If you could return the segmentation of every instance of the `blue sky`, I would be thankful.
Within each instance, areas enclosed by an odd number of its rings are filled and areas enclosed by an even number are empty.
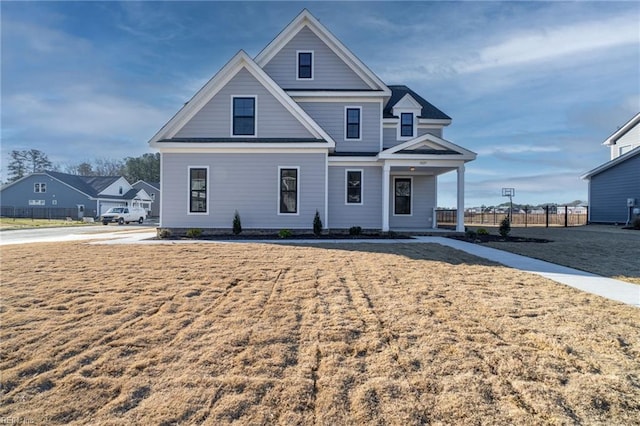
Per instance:
[[[146,142],[183,104],[241,48],[254,57],[305,7],[387,84],[407,84],[454,119],[443,137],[478,153],[478,159],[466,167],[466,206],[492,205],[507,201],[499,195],[502,187],[516,188],[515,203],[565,202],[587,198],[587,184],[578,176],[609,159],[609,151],[600,143],[640,110],[640,2],[579,2],[59,2],[0,2],[2,33],[2,114],[2,178],[6,178],[7,153],[14,149],[40,149],[55,163],[73,164],[98,158],[120,159],[150,152]],[[440,177],[439,206],[455,206],[455,173]]]

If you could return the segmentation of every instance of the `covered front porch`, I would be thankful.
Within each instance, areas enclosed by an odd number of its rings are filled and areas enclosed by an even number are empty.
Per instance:
[[[430,133],[382,151],[378,156],[378,160],[383,162],[382,173],[382,231],[387,232],[391,230],[405,231],[429,229],[436,230],[438,225],[436,216],[438,177],[446,173],[455,172],[457,177],[456,194],[457,205],[456,232],[464,232],[465,167],[465,163],[476,159],[476,154]]]

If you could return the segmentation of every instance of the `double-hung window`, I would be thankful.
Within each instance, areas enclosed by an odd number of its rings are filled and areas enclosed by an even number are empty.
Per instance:
[[[394,215],[411,215],[411,208],[412,182],[411,178],[396,178],[394,181]]]
[[[346,170],[346,204],[362,204],[362,170]]]
[[[298,197],[299,189],[299,168],[289,168],[281,167],[279,170],[279,214],[298,214],[298,205],[299,201]]]
[[[190,192],[189,201],[189,213],[207,213],[207,180],[208,168],[204,167],[189,167],[189,188]]]
[[[401,137],[413,137],[414,118],[413,113],[401,113]]]
[[[235,136],[255,136],[256,124],[256,113],[255,109],[256,97],[233,97],[233,108],[232,106],[233,113],[232,134]]]
[[[307,51],[304,52],[300,51],[297,54],[297,79],[313,79],[313,52]]]
[[[345,139],[360,140],[361,138],[361,108],[357,107],[348,107],[344,110],[346,111],[345,124]]]
[[[46,183],[35,183],[34,186],[34,192],[37,193],[45,193],[46,191]]]

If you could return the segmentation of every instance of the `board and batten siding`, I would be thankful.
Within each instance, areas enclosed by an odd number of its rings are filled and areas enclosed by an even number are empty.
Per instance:
[[[329,228],[334,229],[347,229],[353,226],[359,226],[365,229],[382,229],[382,167],[370,166],[365,167],[357,166],[329,166],[328,170],[329,194]],[[346,204],[346,170],[362,170],[362,205]]]
[[[179,138],[200,137],[232,137],[232,96],[252,96],[257,95],[256,104],[257,121],[256,126],[256,136],[260,138],[313,138],[314,136],[257,80],[246,69],[242,69],[174,136]]]
[[[378,102],[297,102],[336,142],[335,152],[379,152],[380,148],[380,128],[381,104]],[[353,141],[345,139],[346,129],[346,107],[361,107],[361,140]]]
[[[406,175],[392,174],[390,178],[390,211],[389,224],[391,229],[432,228],[433,218],[433,210],[435,206],[436,198],[436,180],[434,176],[416,175]],[[412,178],[412,202],[411,215],[394,215],[394,193],[395,189],[394,178]]]
[[[591,177],[589,187],[590,194],[589,198],[590,222],[618,223],[625,223],[628,219],[629,210],[627,206],[627,199],[631,198],[635,198],[636,202],[640,202],[640,155],[636,155],[598,174]]]
[[[338,89],[365,90],[371,88],[350,68],[317,36],[308,28],[304,28],[285,45],[262,69],[283,89],[321,89],[334,90]],[[313,62],[312,79],[297,79],[297,51],[313,51]]]
[[[326,155],[322,153],[260,154],[163,153],[163,172],[161,186],[163,192],[161,226],[177,228],[231,228],[235,210],[240,214],[243,228],[288,229],[310,229],[317,209],[324,223]],[[279,167],[299,167],[299,202],[297,215],[279,215]],[[208,214],[188,214],[188,201],[189,193],[188,170],[190,166],[195,167],[201,166],[209,168],[207,201],[208,205]]]

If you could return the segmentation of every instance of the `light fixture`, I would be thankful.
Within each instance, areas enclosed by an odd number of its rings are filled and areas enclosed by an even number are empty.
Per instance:
[[[415,171],[415,167],[410,167],[410,171],[413,171],[411,172]]]

